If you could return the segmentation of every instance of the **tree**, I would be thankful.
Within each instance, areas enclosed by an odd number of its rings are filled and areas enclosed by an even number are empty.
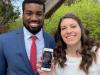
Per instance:
[[[100,3],[100,0],[95,0],[95,2]]]
[[[1,33],[5,31],[5,29],[6,25],[11,22],[15,21],[15,19],[17,19],[20,13],[19,14],[19,10],[15,10],[14,12],[14,6],[12,5],[10,0],[0,0],[0,31]],[[3,27],[4,29],[2,29]]]
[[[82,1],[80,0],[65,0],[65,3],[63,4],[70,6],[76,2]]]

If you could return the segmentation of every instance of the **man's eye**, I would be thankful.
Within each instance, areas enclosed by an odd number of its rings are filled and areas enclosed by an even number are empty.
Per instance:
[[[42,16],[44,14],[40,13],[37,13],[38,16]]]
[[[31,15],[33,14],[31,13],[25,13],[30,16]]]

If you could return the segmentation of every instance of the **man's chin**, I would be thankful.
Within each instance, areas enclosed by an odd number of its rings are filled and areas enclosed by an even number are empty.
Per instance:
[[[40,28],[36,29],[38,28],[31,28],[33,29],[29,30],[31,33],[35,35],[36,34],[42,29]]]
[[[25,26],[26,29],[30,32],[35,35],[36,34],[41,30],[42,26],[38,27],[29,27]]]

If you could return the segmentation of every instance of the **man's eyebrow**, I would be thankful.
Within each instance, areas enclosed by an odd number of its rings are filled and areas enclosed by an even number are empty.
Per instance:
[[[32,11],[27,9],[27,10],[24,11],[32,12]]]

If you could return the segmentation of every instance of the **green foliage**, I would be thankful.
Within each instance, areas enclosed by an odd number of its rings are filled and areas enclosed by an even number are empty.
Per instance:
[[[6,25],[8,23],[14,21],[17,17],[18,19],[19,13],[19,11],[18,10],[14,11],[13,8],[13,6],[10,1],[5,2],[2,0],[0,0],[0,25]]]
[[[64,4],[70,6],[73,4],[77,3],[78,2],[82,0],[65,0]]]
[[[22,19],[20,17],[19,19],[15,19],[17,20],[13,22],[8,24],[9,28],[8,26],[9,30],[10,31],[11,31],[20,27],[24,24],[22,24]]]
[[[9,23],[11,23],[15,21],[19,16],[20,13],[18,9],[14,10],[14,6],[12,5],[11,0],[0,0],[0,34],[4,32],[8,31],[8,27]]]
[[[90,31],[91,37],[96,38],[94,39],[98,40],[99,43],[100,41],[100,30],[99,32],[100,28],[100,3],[95,3],[95,1],[93,0],[81,0],[81,1],[71,5],[72,6],[68,6],[62,5],[55,13],[50,19],[45,20],[45,25],[46,23],[45,29],[46,31],[52,34],[54,33],[57,27],[59,19],[61,19],[59,18],[65,14],[70,12],[75,14],[79,16],[83,23],[86,28]]]

